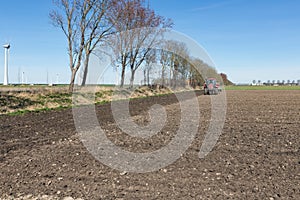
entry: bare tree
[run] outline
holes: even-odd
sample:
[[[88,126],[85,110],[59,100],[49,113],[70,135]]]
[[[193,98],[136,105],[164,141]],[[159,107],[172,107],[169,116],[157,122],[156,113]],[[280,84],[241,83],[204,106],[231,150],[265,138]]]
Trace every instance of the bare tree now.
[[[163,49],[161,50],[160,51],[160,63],[162,68],[161,71],[161,85],[164,86],[165,86],[166,73],[166,69],[168,65],[168,63],[170,59],[167,57],[170,55],[168,51]]]
[[[145,59],[146,64],[145,62],[144,73],[144,84],[150,85],[150,74],[153,67],[153,64],[156,63],[157,55],[156,57],[156,52],[153,48],[147,55]]]
[[[180,42],[171,40],[166,40],[168,41],[164,41],[162,50],[160,52],[160,62],[162,66],[162,70],[161,79],[163,86],[165,82],[166,70],[167,66],[169,69],[169,85],[172,87],[176,87],[178,84],[182,86],[185,86],[187,79],[189,71],[190,65],[188,61],[189,59],[189,55],[188,50],[185,44]]]
[[[280,80],[277,80],[277,84],[280,85]]]
[[[90,56],[96,47],[98,43],[102,41],[109,33],[113,26],[109,22],[105,15],[112,5],[112,1],[108,0],[54,0],[54,4],[56,5],[57,9],[52,11],[50,14],[50,18],[54,26],[61,28],[63,32],[67,39],[68,43],[69,66],[71,71],[71,79],[70,81],[69,92],[73,91],[76,75],[82,64],[84,59],[83,67],[83,71],[82,84],[85,85],[88,71],[88,65]]]
[[[203,63],[201,62],[203,61],[199,62],[200,60],[198,59],[193,61],[193,67],[192,65],[190,72],[191,70],[190,77],[190,84],[193,88],[197,88],[195,87],[203,85],[205,81],[204,80],[203,76],[202,75],[197,69],[197,63],[199,64]]]
[[[135,77],[135,73],[145,60],[148,53],[159,44],[159,36],[165,28],[171,27],[172,23],[168,20],[166,20],[162,17],[158,15],[152,10],[148,7],[143,7],[144,0],[120,0],[117,5],[114,10],[115,13],[119,13],[120,15],[119,19],[115,21],[114,28],[118,33],[114,39],[115,43],[113,46],[115,54],[118,59],[122,69],[121,76],[121,88],[124,84],[125,74],[126,67],[129,67],[131,71],[130,84],[132,88],[134,81]],[[111,14],[114,16],[117,14]]]
[[[171,63],[172,77],[172,87],[176,88],[179,85],[183,86],[187,78],[186,76],[188,69],[188,61],[187,61],[189,58],[188,53],[189,55],[188,50],[185,44],[180,42],[172,41],[170,41],[172,47],[171,60],[170,65]]]

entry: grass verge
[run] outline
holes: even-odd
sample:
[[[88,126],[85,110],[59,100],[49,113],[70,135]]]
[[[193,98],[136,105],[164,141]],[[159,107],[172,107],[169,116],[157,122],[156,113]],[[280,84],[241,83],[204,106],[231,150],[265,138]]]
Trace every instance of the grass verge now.
[[[57,110],[69,108],[72,108],[73,103],[72,100],[72,94],[68,93],[64,89],[46,90],[48,89],[34,90],[37,89],[22,91],[18,90],[10,91],[0,91],[0,116],[11,115],[15,116],[18,115],[23,115],[27,113],[36,112],[34,113],[44,112],[52,110]],[[100,87],[94,95],[94,103],[98,105],[104,104],[118,99],[119,92],[121,97],[126,96],[131,100],[135,99],[152,97],[155,96],[161,96],[168,95],[174,92],[183,92],[187,90],[172,91],[168,89],[162,88],[163,89],[157,88],[155,89],[147,87],[142,87],[138,88],[133,91],[127,90],[122,91],[117,91],[110,87]],[[83,105],[90,102],[85,102],[85,92],[83,95]],[[121,93],[125,91],[125,94]],[[86,93],[88,95],[91,93]]]

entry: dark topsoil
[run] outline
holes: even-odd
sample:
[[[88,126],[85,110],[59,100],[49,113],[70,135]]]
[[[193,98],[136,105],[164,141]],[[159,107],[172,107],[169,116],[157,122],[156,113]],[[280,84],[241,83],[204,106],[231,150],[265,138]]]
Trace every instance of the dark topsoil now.
[[[75,128],[71,109],[36,113],[29,113],[22,116],[0,116],[0,198],[24,196],[30,194],[34,196],[47,195],[58,198],[69,196],[74,198],[93,199],[240,199],[300,199],[300,91],[229,91],[227,95],[227,114],[223,132],[214,149],[203,160],[197,156],[210,120],[210,96],[199,96],[201,115],[199,132],[191,146],[185,154],[173,164],[156,172],[139,174],[135,173],[123,173],[108,167],[98,161],[88,152],[79,139]],[[107,131],[107,136],[118,145],[130,151],[142,152],[159,149],[172,139],[178,128],[180,121],[180,110],[175,97],[171,95],[131,101],[131,112],[135,121],[142,125],[147,123],[149,119],[148,112],[149,107],[154,104],[160,104],[166,106],[168,119],[164,129],[155,136],[147,140],[132,138],[121,132],[115,124],[110,111],[110,104],[97,106],[97,113],[101,121],[101,127]]]

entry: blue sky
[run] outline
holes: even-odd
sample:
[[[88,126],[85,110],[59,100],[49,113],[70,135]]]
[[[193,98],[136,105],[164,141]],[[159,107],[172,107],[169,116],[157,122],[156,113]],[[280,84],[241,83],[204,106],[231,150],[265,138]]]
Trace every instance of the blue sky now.
[[[231,80],[237,83],[250,83],[253,79],[260,80],[300,80],[300,0],[294,0],[187,0],[183,1],[167,0],[149,0],[150,6],[159,14],[172,19],[175,25],[174,29],[191,37],[204,47],[214,61],[218,71],[227,73]],[[12,0],[1,2],[0,23],[0,43],[11,42],[9,69],[9,82],[18,82],[18,72],[25,72],[25,76],[28,82],[41,83],[46,82],[47,70],[49,77],[49,81],[56,82],[57,74],[60,83],[69,81],[70,71],[68,67],[67,46],[64,36],[60,30],[52,26],[48,17],[49,12],[53,7],[52,0]],[[0,54],[0,82],[3,82],[4,48]]]

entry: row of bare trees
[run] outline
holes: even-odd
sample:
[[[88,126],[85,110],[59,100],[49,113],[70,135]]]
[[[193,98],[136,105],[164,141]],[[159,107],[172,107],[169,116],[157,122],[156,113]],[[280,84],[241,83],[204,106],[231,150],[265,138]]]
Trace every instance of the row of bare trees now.
[[[119,44],[113,44],[119,46],[116,53],[120,54],[120,62],[122,69],[122,84],[124,84],[125,68],[130,65],[132,79],[131,80],[133,85],[134,75],[136,71],[141,65],[150,51],[142,47],[145,42],[153,46],[156,41],[156,37],[159,32],[162,28],[170,28],[173,24],[163,17],[158,15],[148,7],[144,6],[144,0],[53,0],[56,7],[50,14],[50,18],[54,26],[58,27],[62,30],[68,41],[68,47],[69,65],[71,72],[71,78],[69,90],[72,91],[74,86],[76,76],[79,69],[83,67],[82,85],[85,85],[88,71],[88,65],[90,57],[97,45],[107,42],[107,37],[113,34],[117,35]],[[144,27],[151,27],[156,29],[142,29]],[[152,32],[157,29],[158,32]]]
[[[76,75],[80,68],[83,72],[82,79],[82,85],[86,85],[88,70],[88,66],[91,54],[94,52],[98,45],[110,46],[115,57],[115,66],[121,68],[121,88],[125,83],[125,78],[126,70],[130,69],[130,86],[133,86],[137,70],[144,66],[144,82],[150,84],[150,77],[154,63],[159,63],[161,67],[160,71],[161,75],[156,81],[160,79],[160,84],[165,85],[167,81],[170,86],[185,85],[188,79],[190,85],[195,86],[204,79],[199,74],[215,75],[216,71],[208,66],[199,59],[194,59],[189,56],[188,48],[182,43],[173,41],[164,41],[162,36],[164,32],[171,28],[173,24],[170,20],[163,17],[157,14],[145,4],[144,0],[53,0],[56,7],[50,14],[50,18],[54,26],[59,27],[63,32],[67,39],[68,45],[69,67],[71,71],[71,77],[69,91],[73,91]],[[198,72],[201,68],[201,73]]]
[[[173,88],[180,87],[186,87],[187,85],[193,87],[203,85],[205,78],[212,77],[218,78],[221,83],[222,81],[216,70],[205,63],[202,60],[194,58],[190,55],[188,48],[185,43],[180,42],[173,40],[168,40],[166,41],[162,41],[161,45],[155,50],[151,49],[149,56],[146,57],[146,62],[144,66],[144,84],[158,84],[164,86],[168,86]],[[159,71],[160,76],[154,76],[156,77],[151,83],[149,76],[157,70]],[[155,68],[153,66],[159,66]]]

